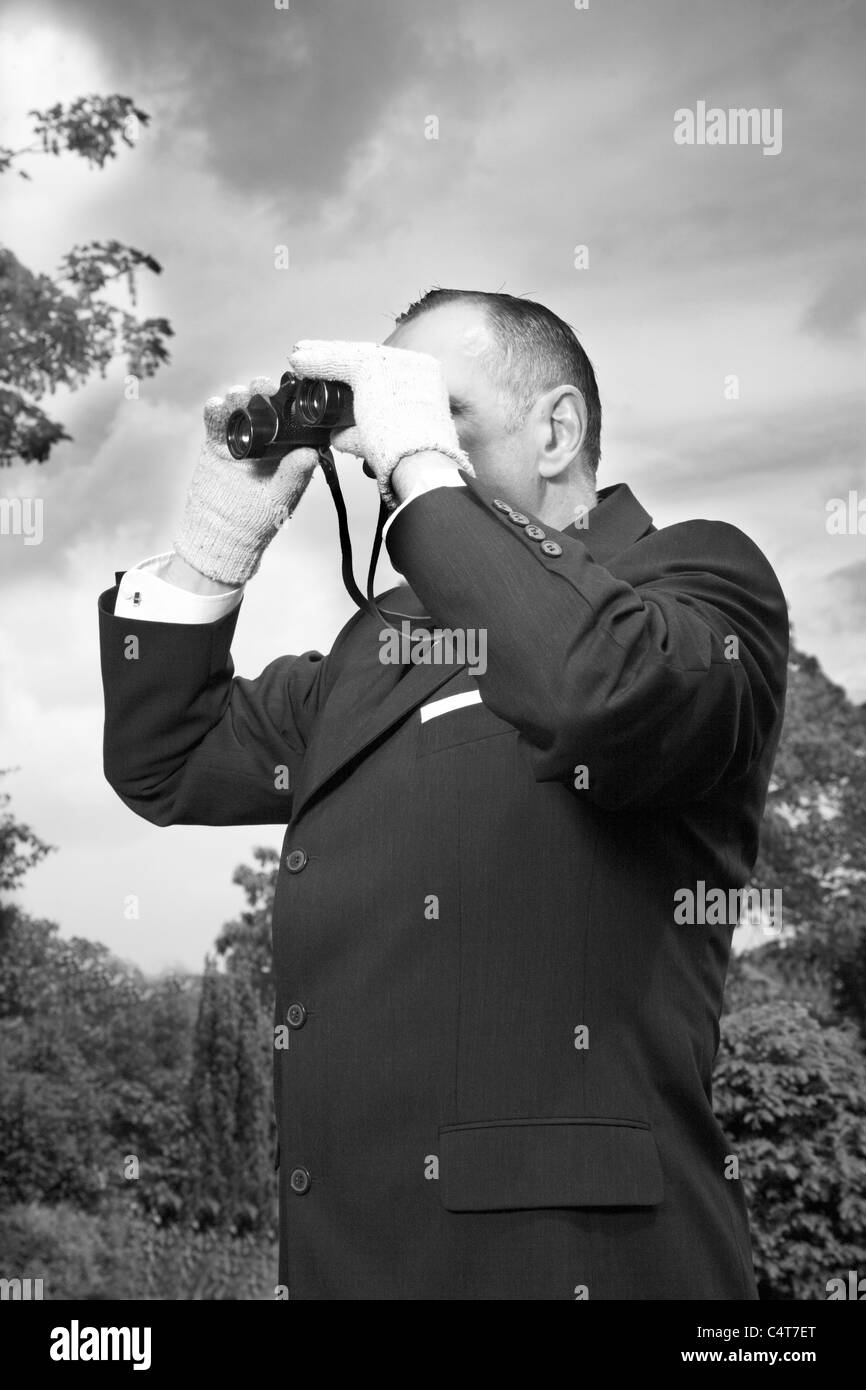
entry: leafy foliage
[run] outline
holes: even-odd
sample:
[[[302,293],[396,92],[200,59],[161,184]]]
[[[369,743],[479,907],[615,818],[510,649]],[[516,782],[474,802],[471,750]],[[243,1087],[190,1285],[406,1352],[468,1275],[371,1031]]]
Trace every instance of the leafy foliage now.
[[[115,1201],[90,1214],[67,1203],[49,1205],[39,1202],[14,1205],[0,1212],[0,1248],[3,1252],[5,1271],[27,1271],[28,1277],[43,1279],[45,1300],[273,1300],[275,1290],[276,1240],[260,1234],[237,1237],[218,1229],[199,1231],[179,1226],[161,1226],[142,1214],[134,1203]]]
[[[828,1021],[844,1016],[854,1017],[866,1036],[866,911],[863,888],[866,883],[866,707],[854,705],[839,687],[830,682],[814,659],[794,650],[791,655],[786,717],[761,831],[761,850],[753,878],[757,885],[783,889],[785,922],[793,928],[793,937],[760,953],[764,967],[813,1006]]]
[[[113,282],[124,281],[133,306],[137,300],[137,275],[143,270],[161,274],[161,266],[151,255],[113,240],[76,246],[64,257],[54,278],[29,270],[9,248],[0,247],[0,465],[9,465],[15,460],[44,463],[57,443],[71,438],[61,423],[51,419],[39,405],[40,399],[62,387],[78,389],[96,370],[104,377],[110,362],[125,355],[127,374],[140,378],[151,377],[169,358],[165,342],[174,333],[168,321],[160,316],[140,319],[102,295]],[[134,145],[133,126],[148,124],[149,117],[126,96],[82,97],[66,108],[60,103],[43,112],[32,112],[38,143],[18,151],[0,147],[0,174],[9,170],[16,159],[32,153],[75,153],[99,168],[116,155],[117,144]]]
[[[0,909],[0,1170],[4,1201],[69,1200],[91,1210],[107,1192],[125,1187],[124,1159],[135,1155],[140,1165],[139,1195],[143,1206],[161,1213],[178,1210],[177,1190],[186,1172],[189,1137],[185,1086],[198,983],[190,977],[167,976],[154,982],[112,956],[105,946],[78,938],[61,939],[55,924],[33,920],[10,904]]]
[[[32,110],[27,114],[33,118],[37,142],[16,151],[6,147],[0,147],[0,174],[7,172],[16,158],[37,153],[57,155],[67,151],[81,156],[90,164],[102,169],[107,159],[116,157],[118,141],[132,148],[138,127],[149,124],[149,115],[135,106],[131,98],[115,94],[107,97],[92,94],[75,99],[67,108],[60,102],[43,111]],[[19,176],[29,180],[30,175],[19,169]]]
[[[39,839],[29,826],[16,821],[10,810],[11,799],[8,793],[0,791],[0,892],[8,892],[18,888],[29,870],[37,865],[53,848]],[[2,769],[0,776],[8,775],[9,769]]]
[[[257,868],[241,864],[234,872],[232,882],[243,888],[248,905],[239,918],[225,924],[216,940],[216,952],[224,959],[229,972],[241,974],[253,982],[263,1005],[272,1010],[274,1002],[274,989],[271,961],[271,924],[273,903],[281,856],[271,847],[257,847],[252,852]]]
[[[827,1281],[863,1264],[866,1247],[866,1059],[852,1027],[823,1027],[807,1007],[795,1001],[780,999],[747,1006],[728,1018],[714,1080],[715,1108],[740,1160],[740,1168],[752,1209],[753,1253],[761,1298],[789,1300],[824,1299]]]
[[[239,1231],[271,1226],[274,1214],[272,1208],[273,1171],[268,1157],[273,1153],[270,1083],[271,1029],[250,981],[241,974],[220,973],[213,961],[206,963],[195,1030],[190,1091],[190,1110],[196,1173],[195,1214],[201,1225],[221,1221]]]

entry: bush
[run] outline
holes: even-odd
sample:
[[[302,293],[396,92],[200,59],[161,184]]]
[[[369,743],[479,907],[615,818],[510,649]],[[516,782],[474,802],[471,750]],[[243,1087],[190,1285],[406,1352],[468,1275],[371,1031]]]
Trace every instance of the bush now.
[[[141,1213],[132,1203],[120,1204],[95,1214],[82,1212],[65,1203],[51,1206],[21,1203],[0,1213],[0,1266],[5,1277],[43,1279],[46,1300],[273,1300],[277,1271],[276,1243],[268,1236],[233,1237],[220,1229],[203,1232],[184,1226],[160,1227]]]
[[[744,1007],[726,1018],[714,1082],[715,1109],[737,1155],[752,1213],[753,1250],[759,1293],[763,1299],[795,1300],[826,1299],[826,1281],[866,1267],[866,1061],[855,1029],[849,1026],[822,1026],[810,1009],[798,1002],[777,999]]]

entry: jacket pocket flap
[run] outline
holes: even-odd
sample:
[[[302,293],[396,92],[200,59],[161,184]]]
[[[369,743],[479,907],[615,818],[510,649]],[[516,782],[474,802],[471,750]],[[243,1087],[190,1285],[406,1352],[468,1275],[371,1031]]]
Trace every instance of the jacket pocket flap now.
[[[452,1212],[557,1207],[657,1206],[663,1199],[663,1176],[656,1143],[650,1125],[638,1121],[606,1118],[496,1121],[439,1127],[439,1195],[443,1206]]]

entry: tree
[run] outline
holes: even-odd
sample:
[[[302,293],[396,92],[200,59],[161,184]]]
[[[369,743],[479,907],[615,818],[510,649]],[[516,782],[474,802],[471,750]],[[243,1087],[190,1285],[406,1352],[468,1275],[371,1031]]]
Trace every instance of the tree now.
[[[8,793],[0,791],[0,892],[9,892],[19,887],[27,872],[55,848],[46,844],[26,825],[17,821],[9,809],[11,799]],[[0,777],[7,776],[12,769],[0,769]]]
[[[216,942],[217,953],[223,958],[230,973],[243,975],[251,981],[262,1004],[270,1012],[274,1006],[274,988],[272,970],[272,916],[274,897],[280,865],[280,854],[270,847],[257,847],[252,851],[257,867],[239,865],[234,872],[232,882],[244,888],[248,907],[238,918],[224,924]]]
[[[194,978],[169,976],[153,981],[114,957],[103,944],[77,938],[61,939],[56,923],[34,919],[9,900],[0,903],[0,1168],[3,1203],[37,1200],[70,1201],[85,1209],[98,1206],[108,1192],[125,1192],[160,1217],[178,1214],[188,1154],[186,1091],[195,1000]],[[41,860],[50,848],[12,814],[7,793],[0,794],[0,887],[5,893],[19,887],[26,872]],[[140,1182],[125,1182],[124,1161],[130,1155],[138,1160]]]
[[[273,1055],[273,1033],[270,1019],[264,1017],[254,985],[248,978],[240,977],[236,983],[238,1040],[237,1059],[236,1143],[235,1152],[237,1183],[234,1193],[234,1227],[240,1231],[268,1225],[275,1184],[271,1159],[275,1138],[275,1126],[271,1088],[271,1071]]]
[[[164,341],[174,333],[166,318],[138,318],[102,297],[102,290],[112,281],[125,280],[131,303],[136,304],[137,273],[144,269],[159,275],[161,267],[151,255],[113,240],[74,247],[62,260],[55,278],[30,271],[8,247],[0,247],[0,465],[9,465],[15,460],[44,463],[56,443],[71,438],[60,422],[50,419],[37,402],[61,385],[75,390],[97,370],[104,377],[113,358],[126,354],[128,375],[150,378],[169,357]],[[138,128],[150,122],[147,114],[136,107],[129,96],[90,96],[79,98],[66,107],[59,103],[43,112],[33,111],[35,142],[18,150],[0,147],[0,174],[9,172],[17,160],[38,154],[74,153],[101,169],[120,143],[132,147]],[[18,177],[31,178],[25,169],[17,168]]]
[[[195,1031],[189,1095],[190,1123],[195,1159],[188,1205],[201,1225],[219,1224],[238,1231],[271,1227],[273,1177],[270,1167],[272,1108],[270,1093],[270,1037],[254,987],[241,972],[220,971],[212,958],[206,964]]]
[[[225,1213],[229,1195],[225,1172],[233,1167],[234,1119],[232,1102],[234,1050],[232,1035],[234,1031],[233,999],[211,958],[205,965],[193,1043],[192,1071],[190,1079],[189,1106],[193,1148],[198,1158],[194,1166],[195,1180],[190,1196],[192,1208],[203,1225]]]
[[[793,938],[770,944],[760,952],[760,962],[829,1020],[852,1016],[866,1034],[866,910],[862,894],[866,878],[866,707],[852,704],[843,690],[829,680],[816,660],[792,648],[785,720],[761,830],[761,849],[752,880],[756,886],[782,890],[785,922],[793,928]]]

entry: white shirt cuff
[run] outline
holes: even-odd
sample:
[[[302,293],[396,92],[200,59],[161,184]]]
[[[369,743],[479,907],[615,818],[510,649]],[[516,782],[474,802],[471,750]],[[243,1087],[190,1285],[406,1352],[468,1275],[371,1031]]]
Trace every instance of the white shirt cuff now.
[[[159,621],[182,624],[200,624],[216,622],[237,607],[243,596],[243,585],[225,593],[210,595],[195,594],[160,576],[174,553],[170,551],[147,559],[125,573],[121,580],[115,605],[115,616],[150,621]]]
[[[382,538],[384,539],[391,524],[400,512],[419,495],[439,487],[465,487],[462,471],[456,467],[448,467],[436,465],[431,465],[422,472],[409,494],[390,514],[383,527]]]

